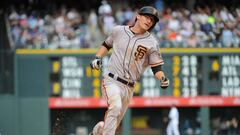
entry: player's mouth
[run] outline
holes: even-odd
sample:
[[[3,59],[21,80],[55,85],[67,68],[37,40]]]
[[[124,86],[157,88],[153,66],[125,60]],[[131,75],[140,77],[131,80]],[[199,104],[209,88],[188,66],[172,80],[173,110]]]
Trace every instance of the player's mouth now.
[[[146,23],[144,23],[146,27],[147,26],[149,29],[150,25],[151,24]]]

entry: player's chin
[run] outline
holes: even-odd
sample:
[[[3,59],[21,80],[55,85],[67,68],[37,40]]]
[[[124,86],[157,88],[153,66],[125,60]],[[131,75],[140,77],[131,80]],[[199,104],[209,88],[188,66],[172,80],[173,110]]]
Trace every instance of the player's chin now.
[[[151,28],[150,27],[146,25],[142,28],[146,31],[147,31]]]

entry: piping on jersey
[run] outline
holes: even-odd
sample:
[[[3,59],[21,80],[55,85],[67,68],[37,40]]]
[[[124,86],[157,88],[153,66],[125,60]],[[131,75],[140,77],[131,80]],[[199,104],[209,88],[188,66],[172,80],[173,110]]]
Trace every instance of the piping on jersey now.
[[[131,61],[133,50],[134,52],[134,48],[136,44],[136,43],[138,40],[146,38],[150,36],[150,32],[146,37],[143,37],[136,39],[132,48],[130,56],[130,60],[129,61]],[[128,67],[128,71],[129,71],[130,63],[131,62],[129,62]],[[130,75],[131,76],[131,74],[129,72]],[[139,72],[138,69],[137,71]],[[131,77],[131,78],[132,78],[133,77]]]
[[[127,48],[126,48],[123,62],[123,68],[124,76],[122,77],[126,78],[125,75],[126,71],[124,67],[125,67],[125,60],[127,52],[129,46],[130,40],[130,36],[126,30],[124,26],[124,30],[125,32],[129,38],[127,45]]]
[[[152,34],[149,33],[149,34],[144,37],[143,37],[136,39],[131,50],[131,52],[129,60],[128,68],[128,72],[127,72],[132,80],[134,80],[131,78],[133,78],[129,72],[130,63],[133,51],[137,41],[141,39],[143,39],[148,37]],[[124,66],[125,64],[125,60],[126,56],[130,41],[130,36],[128,32],[126,31],[126,27],[124,27],[124,30],[127,35],[129,38],[128,44],[125,52],[123,63],[124,76],[125,78],[125,75],[126,71],[124,67],[126,66]]]

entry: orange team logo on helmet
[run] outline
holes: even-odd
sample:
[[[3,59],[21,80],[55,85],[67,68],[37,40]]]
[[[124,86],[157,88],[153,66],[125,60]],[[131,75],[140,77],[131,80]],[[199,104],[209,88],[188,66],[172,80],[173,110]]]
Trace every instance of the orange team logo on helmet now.
[[[147,48],[141,45],[140,44],[137,48],[137,51],[134,53],[135,57],[136,62],[137,61],[143,58],[143,57],[146,53],[147,52]]]

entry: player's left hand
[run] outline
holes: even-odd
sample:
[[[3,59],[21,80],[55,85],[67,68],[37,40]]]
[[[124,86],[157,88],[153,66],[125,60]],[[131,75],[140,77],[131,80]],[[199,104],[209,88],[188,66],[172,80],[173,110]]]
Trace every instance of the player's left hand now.
[[[161,85],[160,84],[161,88],[165,89],[169,86],[169,82],[170,83],[168,78],[166,77],[162,77],[160,81]]]

